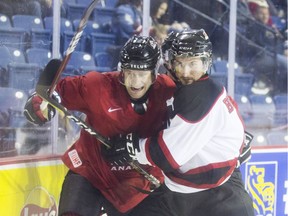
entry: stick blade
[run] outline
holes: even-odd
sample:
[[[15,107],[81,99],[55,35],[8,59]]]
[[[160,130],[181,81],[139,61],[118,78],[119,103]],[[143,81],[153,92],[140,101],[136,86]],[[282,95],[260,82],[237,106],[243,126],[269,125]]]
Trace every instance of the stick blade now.
[[[53,59],[49,61],[49,62],[44,69],[44,70],[40,75],[37,85],[48,86],[50,87],[54,79],[59,68],[61,64],[61,60],[57,59]]]

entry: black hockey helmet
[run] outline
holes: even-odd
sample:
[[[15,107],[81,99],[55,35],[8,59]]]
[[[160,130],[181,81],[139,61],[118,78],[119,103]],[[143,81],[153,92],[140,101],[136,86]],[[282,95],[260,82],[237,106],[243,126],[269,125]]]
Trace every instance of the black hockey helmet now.
[[[192,57],[197,56],[211,57],[212,53],[212,44],[209,39],[208,35],[206,33],[203,29],[197,30],[191,29],[193,30],[184,30],[177,35],[172,44],[171,51],[172,51],[172,55],[177,56],[187,55]]]
[[[208,60],[209,65],[211,65],[212,59],[212,44],[209,39],[208,35],[206,33],[203,29],[197,30],[194,29],[190,30],[184,30],[179,33],[173,41],[172,44],[171,48],[169,52],[169,57],[170,61],[174,60],[176,56],[183,57],[187,56],[188,57],[197,57],[195,56],[206,58],[207,62]]]
[[[157,70],[161,52],[159,47],[158,46],[156,41],[151,37],[141,36],[135,35],[130,39],[128,40],[122,49],[120,53],[120,59],[121,69],[144,70],[150,70],[152,71],[154,76],[156,77]]]

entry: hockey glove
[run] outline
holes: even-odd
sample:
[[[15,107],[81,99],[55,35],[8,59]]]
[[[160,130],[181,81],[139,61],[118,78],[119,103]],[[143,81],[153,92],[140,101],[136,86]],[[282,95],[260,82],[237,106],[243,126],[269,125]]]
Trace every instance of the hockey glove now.
[[[33,93],[28,99],[25,105],[24,110],[24,114],[27,120],[32,123],[41,126],[52,119],[54,117],[56,112],[54,107],[53,107],[47,103],[39,96],[35,93]],[[60,98],[58,94],[55,92],[53,92],[53,98],[60,102]]]
[[[246,130],[245,132],[245,136],[244,145],[240,155],[238,159],[237,166],[238,167],[242,164],[248,161],[251,157],[251,147],[250,145],[253,139],[253,135],[249,133]]]
[[[113,165],[125,165],[131,161],[136,159],[136,151],[140,152],[139,145],[139,139],[137,135],[131,133],[124,136],[121,136],[121,135],[110,140],[112,145],[110,149],[108,149],[105,145],[102,149],[102,152],[106,160],[112,164]]]

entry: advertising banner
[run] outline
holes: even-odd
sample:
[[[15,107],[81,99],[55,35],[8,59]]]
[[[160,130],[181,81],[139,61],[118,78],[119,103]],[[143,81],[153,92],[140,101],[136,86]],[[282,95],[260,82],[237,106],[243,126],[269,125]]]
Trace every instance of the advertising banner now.
[[[63,164],[61,160],[55,159],[53,160],[3,165],[0,166],[0,216],[58,216],[57,210],[62,183],[67,172],[67,168]],[[246,163],[241,166],[245,186],[253,200],[253,204],[255,211],[255,216],[288,216],[288,175],[287,171],[288,155],[288,148],[276,148],[268,149],[253,149],[251,159]]]
[[[268,149],[256,149],[252,150],[252,157],[247,163],[242,165],[241,169],[245,183],[245,186],[253,200],[253,204],[255,211],[256,216],[288,216],[288,181],[287,164],[288,148],[275,148],[271,149],[267,148]]]
[[[0,216],[57,216],[58,214],[57,210],[61,188],[67,169],[60,160],[49,160],[51,161],[32,162],[16,164],[2,165],[0,167]]]

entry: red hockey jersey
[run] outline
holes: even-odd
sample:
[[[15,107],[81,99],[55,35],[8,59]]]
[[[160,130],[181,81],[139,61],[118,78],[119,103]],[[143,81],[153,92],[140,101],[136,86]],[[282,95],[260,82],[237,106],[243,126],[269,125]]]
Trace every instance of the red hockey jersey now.
[[[118,81],[119,72],[100,73],[96,72],[90,72],[83,76],[68,77],[60,81],[57,86],[56,90],[61,97],[63,105],[70,110],[76,110],[85,113],[87,117],[86,122],[102,135],[107,137],[111,137],[120,134],[126,134],[130,132],[135,132],[141,137],[145,137],[153,135],[162,128],[167,119],[167,115],[166,100],[172,97],[175,87],[174,83],[167,75],[158,75],[156,80],[149,91],[147,112],[141,116],[133,110],[129,96],[124,86]],[[101,154],[101,143],[87,132],[82,130],[79,138],[65,153],[62,158],[64,163],[72,170],[88,179],[119,211],[125,212],[132,208],[144,199],[147,195],[136,190],[133,186],[149,191],[150,182],[128,166],[115,166],[111,167],[104,159]],[[145,169],[163,182],[163,177],[159,169],[155,167],[147,166]]]

